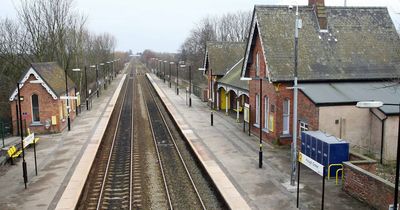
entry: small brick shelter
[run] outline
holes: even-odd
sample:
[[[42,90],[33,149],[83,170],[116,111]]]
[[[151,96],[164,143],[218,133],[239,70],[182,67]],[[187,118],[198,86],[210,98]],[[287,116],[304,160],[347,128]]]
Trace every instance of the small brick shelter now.
[[[55,133],[60,132],[67,127],[67,101],[59,98],[65,95],[65,71],[55,62],[46,62],[44,63],[32,63],[30,68],[24,73],[19,81],[18,80],[20,90],[21,102],[22,124],[24,129],[29,128],[32,132],[39,133]],[[9,99],[10,100],[13,128],[13,134],[16,135],[18,126],[18,112],[17,108],[18,104],[18,91],[16,87]],[[73,81],[67,76],[68,84],[68,96],[76,96],[76,87]],[[70,118],[72,122],[76,115],[76,100],[69,100],[70,112]],[[35,84],[30,82],[35,80]]]

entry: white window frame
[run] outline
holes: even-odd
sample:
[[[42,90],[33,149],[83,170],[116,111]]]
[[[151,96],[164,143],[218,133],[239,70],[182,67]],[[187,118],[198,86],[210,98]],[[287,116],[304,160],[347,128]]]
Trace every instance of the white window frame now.
[[[283,125],[282,129],[283,127],[282,133],[285,134],[289,134],[290,130],[290,101],[289,99],[285,99],[283,103]],[[287,108],[287,113],[285,113],[285,108]],[[286,126],[286,128],[288,129],[284,130]],[[287,105],[287,107],[284,106]],[[284,103],[287,102],[286,104]]]
[[[260,75],[260,71],[259,58],[259,54],[257,51],[256,58],[256,76],[259,77]]]
[[[256,105],[255,103],[256,107],[256,116],[255,125],[258,126],[260,125],[260,115],[259,117],[260,113],[260,94],[256,94]]]
[[[298,136],[301,136],[301,132],[304,131],[308,131],[309,129],[309,124],[303,121],[300,121],[299,124],[300,128],[299,132],[300,131],[298,134]]]
[[[40,121],[40,108],[39,95],[35,93],[31,95],[31,101],[32,117],[32,123],[39,123]],[[38,105],[37,103],[38,109],[39,119],[37,122],[34,118],[34,113],[33,100],[33,96],[36,95],[37,97],[37,101]]]
[[[264,125],[263,129],[264,128],[266,132],[268,132],[269,126],[269,100],[268,96],[265,96],[264,99]]]

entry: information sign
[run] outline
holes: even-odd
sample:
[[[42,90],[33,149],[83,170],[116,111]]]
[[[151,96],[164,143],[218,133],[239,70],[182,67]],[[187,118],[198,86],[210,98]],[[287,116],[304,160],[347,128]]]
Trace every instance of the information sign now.
[[[299,155],[299,162],[300,162],[308,167],[317,173],[321,176],[324,176],[324,167],[323,165],[319,163],[307,156],[300,152]]]

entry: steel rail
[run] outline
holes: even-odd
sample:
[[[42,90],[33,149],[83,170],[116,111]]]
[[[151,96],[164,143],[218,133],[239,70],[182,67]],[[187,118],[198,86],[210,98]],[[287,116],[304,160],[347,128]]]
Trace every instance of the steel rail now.
[[[154,102],[160,115],[165,126],[174,145],[175,150],[176,150],[179,157],[183,166],[184,166],[186,173],[196,193],[198,199],[202,206],[202,210],[206,210],[205,204],[204,203],[197,188],[195,184],[184,160],[182,156],[174,138],[163,115],[159,106],[156,102],[156,98],[151,90],[150,92],[149,90],[152,99],[153,99]],[[152,88],[150,85],[148,79],[146,83],[150,91]],[[155,138],[153,134],[154,140],[155,142]],[[150,119],[152,118],[149,115]],[[158,147],[157,143],[156,146],[157,147]]]
[[[102,183],[100,191],[99,199],[97,203],[97,208],[95,209],[99,210],[103,208],[101,208],[102,199],[104,191],[105,185],[107,178],[111,161],[114,150],[114,147],[117,135],[119,125],[121,121],[122,112],[124,105],[125,101],[128,91],[129,80],[128,79],[126,86],[125,91],[122,103],[122,105],[119,111],[117,123],[116,128],[113,135],[113,139],[107,162],[106,168]],[[131,200],[130,203],[129,209],[133,208],[132,207],[131,204]],[[133,194],[130,194],[130,200]],[[132,188],[132,187],[131,183],[129,187]],[[130,131],[133,132],[133,131],[134,130]],[[132,174],[129,175],[132,176]],[[132,143],[131,146],[132,148]],[[131,188],[130,191],[131,193]]]

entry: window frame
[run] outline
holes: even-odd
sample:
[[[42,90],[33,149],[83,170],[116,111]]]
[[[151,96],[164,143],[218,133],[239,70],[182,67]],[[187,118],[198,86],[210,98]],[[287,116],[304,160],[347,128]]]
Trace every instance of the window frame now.
[[[38,95],[35,93],[34,92],[31,96],[31,101],[32,117],[32,123],[40,123],[40,108],[39,95]],[[33,97],[36,96],[37,107],[34,107],[34,101]],[[35,110],[37,111],[37,115],[35,115]],[[36,116],[39,118],[35,119],[35,117]]]
[[[282,118],[283,125],[282,129],[282,133],[285,134],[289,134],[290,132],[290,99],[284,99],[283,105]],[[285,127],[285,122],[287,125],[287,129],[285,130],[284,131]],[[285,113],[285,108],[287,108],[287,113]],[[284,103],[288,102],[287,103],[287,104]],[[287,105],[287,107],[284,106]]]

